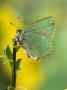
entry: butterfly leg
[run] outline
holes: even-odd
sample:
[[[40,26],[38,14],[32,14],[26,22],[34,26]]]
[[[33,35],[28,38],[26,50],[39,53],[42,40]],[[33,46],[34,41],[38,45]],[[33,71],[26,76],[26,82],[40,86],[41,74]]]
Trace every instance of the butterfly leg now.
[[[30,58],[30,54],[25,50],[24,51],[25,53],[28,58]]]
[[[37,56],[36,61],[40,61],[40,57],[38,57]]]
[[[29,59],[30,57],[30,55],[27,51],[26,54]]]
[[[31,57],[37,61],[40,61],[40,57],[36,57],[33,56]]]

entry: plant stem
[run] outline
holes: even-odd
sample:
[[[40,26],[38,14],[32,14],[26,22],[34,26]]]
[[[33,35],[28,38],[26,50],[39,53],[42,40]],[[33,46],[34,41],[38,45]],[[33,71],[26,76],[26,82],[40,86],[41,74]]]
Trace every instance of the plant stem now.
[[[17,48],[13,47],[13,59],[12,72],[12,86],[15,87],[16,87],[16,66],[15,68],[16,60],[16,49]]]

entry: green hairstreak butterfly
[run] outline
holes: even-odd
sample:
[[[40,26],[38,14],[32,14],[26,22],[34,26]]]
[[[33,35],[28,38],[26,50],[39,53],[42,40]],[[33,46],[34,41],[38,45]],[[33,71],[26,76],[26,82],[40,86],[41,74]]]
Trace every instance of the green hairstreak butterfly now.
[[[22,30],[23,29],[17,30],[15,40],[15,42],[18,42],[21,47],[23,47],[26,52],[26,53],[28,57],[31,56],[33,56],[36,60],[37,58],[37,60],[46,56],[50,53],[51,53],[52,49],[51,39],[53,32],[54,25],[54,21],[52,16],[44,18],[43,18],[39,20],[34,22],[27,27]]]

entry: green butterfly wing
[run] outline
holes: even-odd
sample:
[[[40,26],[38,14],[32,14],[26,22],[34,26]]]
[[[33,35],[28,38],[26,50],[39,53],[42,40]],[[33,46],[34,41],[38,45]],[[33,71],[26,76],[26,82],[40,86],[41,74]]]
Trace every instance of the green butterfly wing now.
[[[23,47],[25,48],[26,52],[32,56],[36,57],[37,58],[41,58],[45,56],[50,53],[52,48],[51,41],[51,37],[53,32],[54,22],[53,17],[46,17],[48,18],[44,18],[33,23],[29,26],[30,27],[25,28],[23,36],[25,40],[24,39]]]

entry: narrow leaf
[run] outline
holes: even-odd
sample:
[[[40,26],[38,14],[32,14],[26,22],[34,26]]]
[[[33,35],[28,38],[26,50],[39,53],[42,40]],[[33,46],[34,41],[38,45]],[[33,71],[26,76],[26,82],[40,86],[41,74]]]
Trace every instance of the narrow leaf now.
[[[19,67],[22,59],[18,59],[16,63],[16,70],[19,70],[21,68]]]
[[[13,56],[9,46],[7,45],[4,50],[4,53],[10,61],[11,65],[13,61]]]
[[[7,90],[15,90],[15,88],[11,86],[9,86],[8,85]]]
[[[7,69],[4,69],[2,63],[0,63],[0,90],[6,90],[7,86],[11,84],[11,76],[9,79],[8,75],[5,75],[7,74],[3,71]],[[2,60],[0,57],[0,62]],[[5,66],[5,68],[6,68],[6,67]]]

